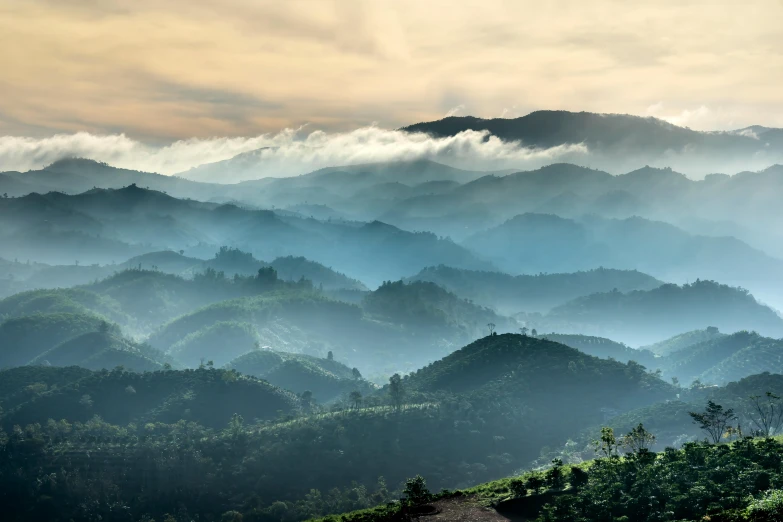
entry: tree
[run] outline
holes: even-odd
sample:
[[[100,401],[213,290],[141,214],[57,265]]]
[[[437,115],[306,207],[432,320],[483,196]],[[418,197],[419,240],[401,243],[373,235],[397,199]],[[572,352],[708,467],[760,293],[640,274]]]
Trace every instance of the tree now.
[[[644,451],[648,451],[655,442],[656,438],[654,435],[645,429],[641,422],[639,425],[635,427],[620,440],[620,446],[628,449],[633,453],[640,453]]]
[[[349,398],[352,404],[352,407],[357,410],[360,409],[361,404],[362,400],[362,394],[358,391],[355,390],[350,393]]]
[[[531,336],[536,337],[537,337],[538,333],[536,329],[534,327],[531,331]]]
[[[269,287],[273,286],[277,283],[278,279],[277,271],[272,267],[259,268],[256,278],[256,281],[260,284],[265,287]]]
[[[332,361],[334,360],[334,356],[332,351],[330,349],[327,354],[327,360]]]
[[[494,335],[496,326],[495,324],[490,322],[487,325],[489,332],[489,334],[490,336]]]
[[[551,488],[556,489],[561,489],[565,487],[565,476],[563,470],[563,461],[558,458],[552,460],[553,467],[546,472],[545,477],[546,484]]]
[[[523,327],[519,329],[522,336],[527,336],[528,330],[528,328],[527,327]]]
[[[526,488],[531,490],[537,494],[542,492],[546,483],[544,479],[538,474],[533,474],[527,479],[526,484]]]
[[[675,387],[679,387],[680,382],[679,381],[678,377],[674,376],[671,379],[672,383]]]
[[[236,413],[234,413],[229,421],[227,430],[233,438],[237,438],[241,435],[244,424],[244,420],[242,416]]]
[[[389,394],[391,402],[395,409],[399,410],[402,406],[404,398],[405,393],[402,382],[402,377],[396,373],[390,377]]]
[[[706,432],[715,444],[719,443],[721,439],[726,432],[728,427],[732,421],[737,419],[732,408],[725,410],[722,406],[715,403],[709,399],[706,409],[703,413],[689,412],[693,420],[700,428]]]
[[[518,479],[512,479],[509,483],[509,488],[514,496],[515,497],[523,497],[527,495],[527,485],[524,480]]]
[[[420,505],[426,503],[431,498],[431,494],[427,488],[425,479],[422,476],[418,475],[406,480],[405,487],[403,491],[405,500],[411,505]]]
[[[307,411],[311,411],[312,407],[313,399],[313,395],[311,391],[307,390],[301,393],[300,397],[302,401],[303,408]]]
[[[752,413],[750,418],[758,433],[767,438],[771,437],[777,433],[783,425],[783,405],[781,405],[781,398],[769,391],[764,396],[754,395],[749,398],[752,408]]]
[[[589,476],[587,472],[581,468],[577,466],[572,466],[570,472],[570,477],[569,481],[572,488],[576,490],[584,486],[588,483]]]
[[[101,321],[99,325],[99,329],[98,330],[101,335],[107,335],[109,331],[109,324],[105,321]]]
[[[359,380],[363,377],[362,376],[360,372],[357,367],[356,369],[355,366],[352,370],[352,375],[355,380]]]
[[[618,446],[618,442],[611,427],[602,427],[601,430],[601,438],[593,443],[596,453],[602,453],[606,458],[618,455],[617,454]]]

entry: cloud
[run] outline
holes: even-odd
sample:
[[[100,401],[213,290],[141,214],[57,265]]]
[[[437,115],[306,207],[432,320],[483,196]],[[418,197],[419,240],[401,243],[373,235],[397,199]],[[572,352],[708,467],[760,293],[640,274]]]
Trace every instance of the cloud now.
[[[182,172],[200,165],[222,161],[247,152],[241,164],[211,168],[215,181],[232,181],[273,175],[284,176],[301,174],[321,167],[401,160],[430,159],[465,167],[489,169],[535,167],[555,161],[575,161],[588,155],[585,145],[567,145],[544,149],[525,148],[517,142],[504,142],[484,132],[466,131],[452,137],[436,138],[423,134],[413,134],[371,126],[344,133],[330,133],[319,130],[287,129],[275,134],[265,134],[253,137],[223,137],[181,140],[162,146],[147,145],[123,135],[97,135],[88,133],[62,134],[40,139],[25,137],[0,137],[0,164],[4,170],[25,170],[39,168],[64,157],[83,157],[105,162],[118,167],[171,174]]]
[[[455,116],[460,112],[464,110],[465,108],[464,104],[460,104],[460,105],[453,107],[447,111],[447,113],[443,116],[446,117],[450,117]]]

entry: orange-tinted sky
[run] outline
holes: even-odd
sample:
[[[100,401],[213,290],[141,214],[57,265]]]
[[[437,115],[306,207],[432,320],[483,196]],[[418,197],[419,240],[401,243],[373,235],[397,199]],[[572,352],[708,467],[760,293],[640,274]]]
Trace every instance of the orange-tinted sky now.
[[[310,122],[315,127],[342,131],[375,122],[384,127],[393,127],[454,113],[489,117],[521,115],[540,108],[654,115],[698,129],[725,129],[757,124],[783,127],[783,0],[706,1],[550,0],[370,0],[300,1],[220,0],[0,0],[0,135],[44,136],[59,132],[125,133],[142,140],[159,141],[190,137],[253,135]]]

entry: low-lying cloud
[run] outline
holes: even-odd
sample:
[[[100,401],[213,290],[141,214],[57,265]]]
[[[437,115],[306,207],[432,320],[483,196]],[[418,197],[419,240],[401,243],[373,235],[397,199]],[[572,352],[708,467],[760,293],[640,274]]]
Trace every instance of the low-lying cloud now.
[[[287,176],[305,173],[323,167],[388,161],[429,159],[466,168],[485,169],[532,168],[557,161],[578,162],[589,154],[587,148],[581,144],[559,146],[546,149],[529,148],[518,142],[505,142],[485,132],[465,131],[452,137],[436,138],[423,134],[413,134],[371,126],[344,133],[332,133],[304,128],[285,130],[275,134],[266,134],[253,137],[222,137],[182,140],[163,146],[152,146],[132,139],[125,135],[96,135],[88,133],[62,134],[42,139],[8,136],[0,138],[0,171],[38,169],[64,157],[81,157],[106,162],[117,167],[168,174],[187,172],[188,176],[200,179],[227,182],[271,176]],[[235,160],[224,164],[208,165],[241,155]]]

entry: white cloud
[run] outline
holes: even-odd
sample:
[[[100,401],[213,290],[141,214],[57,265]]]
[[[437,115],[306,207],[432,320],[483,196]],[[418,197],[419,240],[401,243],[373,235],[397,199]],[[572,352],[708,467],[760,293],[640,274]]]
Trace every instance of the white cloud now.
[[[105,162],[118,167],[171,174],[182,172],[197,166],[228,159],[241,153],[257,151],[239,166],[244,172],[217,172],[218,181],[301,174],[322,167],[396,160],[431,159],[467,168],[532,168],[556,161],[577,161],[586,157],[588,150],[584,145],[567,145],[544,149],[526,148],[515,142],[505,142],[484,132],[466,131],[452,137],[436,138],[423,134],[413,134],[371,126],[344,133],[329,133],[318,130],[306,132],[302,129],[287,129],[276,134],[266,134],[253,137],[194,139],[182,140],[158,147],[145,144],[123,135],[63,134],[41,139],[8,136],[0,138],[0,171],[37,169],[64,157],[83,157]]]
[[[465,109],[465,104],[461,104],[451,108],[445,115],[444,117],[447,117],[456,116],[457,114]]]

